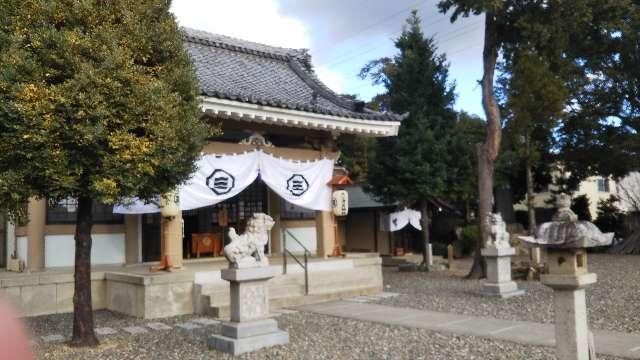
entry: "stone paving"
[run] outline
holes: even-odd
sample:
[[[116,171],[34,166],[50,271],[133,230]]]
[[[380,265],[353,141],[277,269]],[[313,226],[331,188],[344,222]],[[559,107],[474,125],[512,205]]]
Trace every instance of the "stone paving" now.
[[[101,327],[95,329],[96,335],[100,335],[103,336],[115,334],[118,332],[116,330],[110,327]]]
[[[188,321],[190,322],[185,322],[177,324],[176,325],[177,327],[188,330],[191,330],[200,328],[202,325],[199,324],[194,322]]]
[[[41,338],[43,342],[47,343],[52,342],[60,342],[65,340],[64,336],[63,336],[59,334],[52,334],[50,335],[42,336]]]
[[[123,328],[123,330],[131,334],[143,334],[148,332],[145,328],[138,326],[129,326],[131,327],[127,327]]]
[[[149,328],[156,331],[170,330],[173,328],[172,327],[163,323],[159,322],[152,322],[145,325]]]
[[[555,347],[554,325],[523,321],[513,321],[479,317],[449,313],[429,311],[372,304],[367,304],[362,297],[358,297],[345,300],[300,306],[297,310],[344,318],[414,328],[418,328],[458,335],[474,336],[523,344]],[[594,330],[596,353],[636,359],[640,359],[640,334],[636,334],[601,330]]]
[[[149,333],[149,329],[155,331],[164,331],[173,329],[173,327],[161,322],[150,322],[140,326],[130,326],[117,329],[110,327],[101,327],[95,328],[96,335],[103,336],[115,335],[122,331],[132,335],[137,335]],[[207,326],[217,325],[221,321],[207,318],[197,318],[189,321],[177,324],[175,326],[188,330],[198,329]],[[62,334],[50,334],[39,337],[43,343],[51,343],[62,342],[67,340]],[[37,342],[32,340],[32,346],[36,346]],[[291,310],[294,314],[296,311]]]

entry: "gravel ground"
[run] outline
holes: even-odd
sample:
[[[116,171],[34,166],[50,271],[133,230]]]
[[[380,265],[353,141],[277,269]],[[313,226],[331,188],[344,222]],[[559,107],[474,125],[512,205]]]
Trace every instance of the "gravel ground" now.
[[[468,280],[449,274],[446,270],[427,273],[416,272],[410,273],[398,271],[392,268],[384,268],[385,291],[401,293],[402,295],[377,301],[381,304],[429,310],[498,318],[510,320],[525,320],[548,323],[553,323],[553,291],[537,282],[518,281],[520,288],[526,289],[526,295],[508,299],[493,298],[481,295],[483,280]],[[598,282],[587,289],[587,296],[590,324],[593,328],[617,331],[640,333],[640,316],[636,313],[640,306],[640,256],[629,256],[602,254],[589,254],[589,270],[598,274]],[[470,265],[468,261],[457,264],[459,268]]]
[[[554,359],[553,349],[535,346],[529,346],[470,337],[452,336],[419,329],[413,329],[363,322],[307,313],[298,313],[278,316],[279,326],[290,333],[290,345],[274,347],[243,355],[241,359],[469,359]],[[209,334],[219,330],[216,325],[194,330],[176,330],[151,332],[134,336],[124,333],[101,338],[101,345],[97,348],[88,350],[69,347],[62,343],[38,345],[37,351],[39,359],[232,359],[231,356],[207,349],[206,339]],[[36,334],[47,334],[57,331],[63,334],[69,334],[71,315],[65,314],[32,318],[27,321]],[[97,311],[96,316],[96,325],[118,328],[146,322],[106,311]],[[168,325],[193,319],[192,315],[160,320]],[[599,359],[614,360],[614,357],[599,357]]]

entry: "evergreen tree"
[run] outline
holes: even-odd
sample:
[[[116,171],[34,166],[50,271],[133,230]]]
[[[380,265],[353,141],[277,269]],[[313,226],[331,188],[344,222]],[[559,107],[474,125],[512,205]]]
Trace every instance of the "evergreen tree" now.
[[[75,235],[75,280],[73,334],[71,344],[78,346],[96,345],[91,302],[90,259],[91,248],[92,204],[97,201],[112,204],[126,197],[136,196],[147,199],[170,190],[189,177],[207,129],[201,120],[194,73],[189,59],[182,46],[181,34],[173,16],[169,12],[170,0],[147,1],[3,0],[0,4],[0,148],[0,197],[6,206],[14,206],[18,195],[22,201],[28,196],[58,200],[74,196],[78,203]],[[7,194],[17,188],[21,189],[15,195]]]
[[[386,203],[399,203],[406,206],[418,206],[422,214],[424,249],[423,263],[426,264],[426,251],[429,240],[429,200],[438,198],[447,199],[457,192],[462,183],[468,164],[460,161],[460,155],[468,146],[460,132],[456,131],[456,115],[452,108],[454,101],[454,86],[448,80],[448,65],[444,55],[438,55],[432,39],[424,37],[417,12],[413,10],[401,35],[394,43],[399,52],[396,56],[372,61],[361,70],[361,77],[369,76],[374,82],[385,86],[389,110],[399,113],[410,113],[403,122],[397,137],[382,138],[376,143],[374,159],[369,164],[366,188]]]
[[[531,234],[535,234],[536,222],[534,204],[534,193],[537,187],[534,179],[534,175],[539,167],[549,168],[550,153],[554,144],[553,130],[558,126],[567,96],[567,92],[563,80],[552,73],[548,62],[540,56],[523,45],[505,62],[501,81],[506,99],[503,113],[506,118],[505,133],[510,139],[511,149],[518,158],[524,169],[528,218],[528,229]],[[540,161],[546,158],[547,161]]]
[[[607,199],[601,199],[597,205],[597,216],[594,222],[597,227],[603,232],[614,232],[616,239],[620,239],[624,238],[626,234],[625,221],[625,213],[619,208],[620,199],[617,195],[612,195]]]

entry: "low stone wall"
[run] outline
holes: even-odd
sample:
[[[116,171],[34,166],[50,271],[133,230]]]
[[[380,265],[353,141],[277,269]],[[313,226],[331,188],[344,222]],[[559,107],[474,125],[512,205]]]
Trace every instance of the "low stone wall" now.
[[[202,272],[190,271],[188,266],[186,270],[172,273],[139,274],[116,271],[92,271],[92,300],[94,309],[107,309],[132,316],[148,319],[195,313],[208,304],[201,304],[204,286],[212,294],[228,302],[229,287],[227,282],[220,279],[218,270]],[[309,266],[309,297],[318,300],[360,295],[374,293],[382,291],[382,281],[381,258],[372,254],[364,257],[358,256],[353,258],[335,259],[311,262]],[[33,316],[69,312],[73,311],[73,274],[45,274],[16,274],[0,280],[0,293],[5,293],[13,304],[21,311],[23,316]],[[295,263],[289,265],[288,273],[270,281],[270,286],[280,298],[299,297],[303,294],[295,289],[304,287],[304,271]]]
[[[182,273],[178,272],[173,274],[143,275],[137,275],[117,273],[106,273],[107,303],[108,309],[129,315],[148,319],[187,314],[193,314],[193,283],[194,274],[186,272]]]
[[[73,311],[73,303],[74,283],[73,274],[23,274],[0,280],[0,293],[6,294],[12,304],[20,311],[22,316],[33,316],[69,312]],[[92,301],[94,309],[106,309],[106,285],[104,280],[105,272],[93,272],[91,276],[92,282]]]

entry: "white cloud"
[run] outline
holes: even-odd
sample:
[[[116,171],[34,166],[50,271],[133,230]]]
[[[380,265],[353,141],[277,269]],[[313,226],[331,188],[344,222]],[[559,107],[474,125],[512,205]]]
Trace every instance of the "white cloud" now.
[[[332,70],[324,66],[315,67],[315,71],[319,79],[327,86],[336,93],[341,94],[344,89],[344,80],[342,76],[339,72]]]
[[[275,0],[262,0],[258,1],[246,0],[173,0],[171,9],[180,25],[206,31],[270,45],[291,48],[310,48],[311,42],[307,27],[299,20],[282,15]]]

